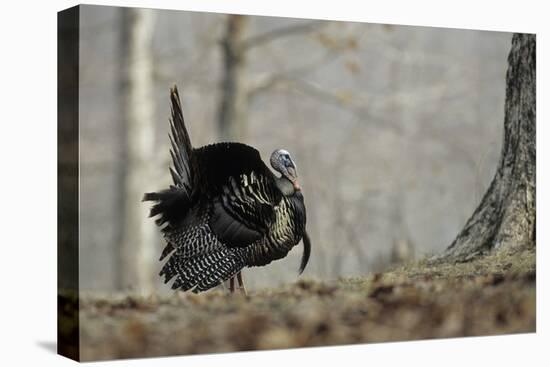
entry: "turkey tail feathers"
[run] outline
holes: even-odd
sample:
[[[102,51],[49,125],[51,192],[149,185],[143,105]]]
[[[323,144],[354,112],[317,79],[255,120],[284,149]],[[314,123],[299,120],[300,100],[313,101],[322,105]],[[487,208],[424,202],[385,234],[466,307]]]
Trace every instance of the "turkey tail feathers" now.
[[[161,226],[168,222],[169,226],[163,229],[175,227],[185,216],[190,208],[193,185],[193,179],[192,158],[193,150],[189,136],[185,124],[179,95],[176,85],[170,91],[171,109],[170,128],[170,132],[169,136],[171,144],[170,155],[171,155],[173,167],[170,167],[170,171],[174,185],[168,189],[159,192],[147,193],[143,196],[143,201],[156,201],[150,212],[150,217],[160,216],[156,221],[157,225]]]
[[[170,136],[171,147],[170,154],[173,162],[173,166],[170,170],[174,183],[177,187],[185,189],[189,194],[192,187],[193,171],[191,163],[193,150],[189,136],[185,124],[179,95],[176,85],[170,91],[171,108],[170,131]]]
[[[146,193],[143,197],[142,201],[154,201],[157,203],[152,206],[148,217],[153,217],[159,214],[159,218],[154,221],[159,226],[163,226],[166,222],[170,225],[164,229],[173,228],[178,224],[189,210],[190,204],[190,199],[186,191],[172,187],[172,188],[158,192]]]

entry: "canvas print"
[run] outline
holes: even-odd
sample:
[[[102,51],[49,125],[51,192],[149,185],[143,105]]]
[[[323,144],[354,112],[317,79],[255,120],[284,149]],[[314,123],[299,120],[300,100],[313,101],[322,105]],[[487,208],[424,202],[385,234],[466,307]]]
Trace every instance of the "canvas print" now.
[[[58,13],[58,353],[82,361],[261,350],[535,332],[536,232],[536,36],[532,34],[244,15],[82,5]]]

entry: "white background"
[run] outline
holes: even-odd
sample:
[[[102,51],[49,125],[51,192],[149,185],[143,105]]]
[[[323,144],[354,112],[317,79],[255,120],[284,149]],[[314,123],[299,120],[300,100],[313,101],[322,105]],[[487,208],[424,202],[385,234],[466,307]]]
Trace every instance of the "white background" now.
[[[0,174],[0,236],[0,362],[2,366],[20,365],[63,366],[75,363],[54,354],[56,331],[56,11],[78,4],[72,1],[4,2],[0,15],[1,85],[0,124]],[[548,82],[549,49],[548,14],[543,1],[425,1],[398,1],[380,0],[369,4],[365,1],[340,0],[322,4],[316,1],[216,1],[212,0],[176,1],[95,1],[96,4],[252,14],[417,25],[529,32],[537,32],[538,154],[537,311],[537,334],[382,344],[280,351],[103,362],[96,365],[141,366],[222,365],[226,366],[335,365],[385,365],[461,366],[470,365],[513,366],[548,366],[548,329],[548,294],[543,288],[548,288],[546,264],[548,260],[546,219],[548,175],[543,171],[548,159],[548,148],[540,142],[548,138],[548,129],[543,122],[548,120],[547,107],[540,101],[548,101]]]

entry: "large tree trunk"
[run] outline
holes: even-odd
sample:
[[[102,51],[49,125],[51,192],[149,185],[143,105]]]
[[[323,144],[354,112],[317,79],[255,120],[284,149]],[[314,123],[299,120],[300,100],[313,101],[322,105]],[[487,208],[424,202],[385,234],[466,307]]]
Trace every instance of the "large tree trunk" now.
[[[143,220],[148,217],[148,208],[140,201],[147,188],[143,186],[152,180],[152,168],[150,162],[153,155],[154,139],[154,99],[151,93],[153,89],[152,58],[152,34],[154,22],[154,12],[143,9],[122,9],[121,59],[121,72],[122,76],[121,91],[123,98],[122,112],[124,121],[123,142],[124,147],[122,187],[122,241],[119,254],[119,272],[118,287],[122,289],[131,288],[143,293],[148,293],[154,288],[153,267],[156,257],[154,243],[154,227],[150,221]]]
[[[528,246],[535,246],[536,193],[535,180],[536,144],[535,140],[536,130],[536,40],[535,35],[515,34],[512,39],[512,46],[508,59],[509,64],[506,79],[506,92],[503,147],[495,176],[479,205],[456,238],[441,257],[445,260],[458,261],[466,261],[495,249]]]
[[[248,110],[248,92],[246,89],[243,72],[245,65],[246,52],[244,48],[244,38],[247,22],[247,17],[240,15],[228,15],[227,20],[226,31],[222,43],[224,73],[221,88],[221,98],[220,107],[218,113],[218,126],[221,139],[226,141],[245,140],[247,132],[246,129],[247,123],[246,118]]]

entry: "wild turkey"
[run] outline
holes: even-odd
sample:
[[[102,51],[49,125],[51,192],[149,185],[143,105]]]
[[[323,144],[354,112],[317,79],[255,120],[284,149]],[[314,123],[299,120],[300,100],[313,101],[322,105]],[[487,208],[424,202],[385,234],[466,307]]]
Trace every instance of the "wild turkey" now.
[[[303,239],[304,249],[299,272],[303,272],[309,259],[311,246],[306,230],[306,212],[303,195],[297,181],[296,166],[288,152],[282,149],[274,151],[270,160],[271,166],[282,175],[278,178],[264,163],[256,149],[241,143],[218,143],[197,148],[192,147],[184,122],[178,91],[176,87],[170,90],[171,106],[171,155],[173,166],[169,169],[174,183],[168,189],[158,192],[145,194],[143,201],[156,201],[150,212],[150,217],[159,216],[156,220],[167,243],[159,260],[168,258],[160,273],[166,283],[175,278],[171,289],[198,292],[209,290],[230,278],[230,291],[234,291],[234,281],[236,276],[240,288],[245,292],[241,271],[245,267],[262,266],[286,256],[289,251]]]

